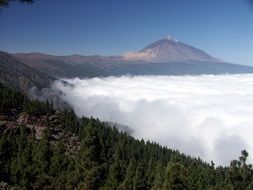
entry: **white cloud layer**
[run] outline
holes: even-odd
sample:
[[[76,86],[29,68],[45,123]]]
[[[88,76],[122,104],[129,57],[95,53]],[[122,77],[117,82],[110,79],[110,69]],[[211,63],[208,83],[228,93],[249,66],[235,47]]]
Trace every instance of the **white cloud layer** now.
[[[246,149],[253,155],[253,75],[231,75],[213,76],[209,75],[195,76],[146,76],[128,77],[130,76],[84,79],[66,79],[67,82],[74,85],[65,85],[59,81],[55,82],[53,87],[63,92],[62,98],[70,104],[79,116],[94,116],[106,121],[111,121],[127,125],[134,130],[133,135],[135,137],[158,142],[171,148],[175,148],[185,153],[195,156],[199,156],[208,161],[212,160],[219,164],[229,164],[229,161],[238,157],[242,149]]]

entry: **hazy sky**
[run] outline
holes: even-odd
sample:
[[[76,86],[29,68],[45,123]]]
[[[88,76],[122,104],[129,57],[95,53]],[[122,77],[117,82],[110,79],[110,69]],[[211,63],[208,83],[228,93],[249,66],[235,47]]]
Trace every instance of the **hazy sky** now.
[[[171,35],[179,40],[204,50],[210,54],[226,61],[243,64],[253,64],[252,52],[253,48],[253,5],[251,6],[248,0],[134,0],[43,0],[35,0],[35,3],[31,5],[21,5],[17,3],[11,3],[10,8],[2,8],[0,12],[0,49],[5,51],[14,52],[33,52],[37,51],[52,54],[91,54],[112,55],[121,54],[130,51],[140,49],[150,43],[166,36]]]

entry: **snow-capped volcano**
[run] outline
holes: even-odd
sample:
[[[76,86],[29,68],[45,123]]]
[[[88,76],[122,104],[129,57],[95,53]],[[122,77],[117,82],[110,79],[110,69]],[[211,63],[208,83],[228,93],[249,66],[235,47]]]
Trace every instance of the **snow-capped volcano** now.
[[[159,63],[166,62],[180,62],[190,60],[208,61],[215,62],[219,60],[209,55],[205,52],[199,49],[186,44],[179,41],[169,36],[169,37],[164,38],[153,43],[147,46],[143,49],[139,51],[135,52],[129,52],[123,55],[124,60],[140,60],[150,62],[161,62]]]

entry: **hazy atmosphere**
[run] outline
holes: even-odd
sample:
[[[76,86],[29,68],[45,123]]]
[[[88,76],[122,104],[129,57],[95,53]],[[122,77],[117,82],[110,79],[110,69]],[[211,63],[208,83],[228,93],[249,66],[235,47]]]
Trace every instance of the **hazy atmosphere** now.
[[[216,163],[228,165],[231,158],[238,158],[241,149],[247,149],[250,153],[253,152],[253,142],[252,138],[253,128],[252,108],[253,104],[253,75],[248,75],[230,75],[214,76],[210,75],[194,76],[145,76],[133,77],[129,76],[87,79],[67,79],[66,81],[72,85],[65,85],[59,81],[55,82],[53,87],[64,92],[62,98],[72,105],[74,109],[79,116],[94,116],[106,121],[112,121],[127,125],[134,130],[133,135],[140,139],[155,141],[167,146],[195,156],[200,156],[209,161],[214,160]]]

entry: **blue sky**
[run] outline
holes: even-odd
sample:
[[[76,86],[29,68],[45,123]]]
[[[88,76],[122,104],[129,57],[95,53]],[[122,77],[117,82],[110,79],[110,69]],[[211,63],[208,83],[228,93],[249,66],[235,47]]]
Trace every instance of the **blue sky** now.
[[[253,65],[253,3],[251,6],[248,0],[35,0],[35,3],[31,5],[23,5],[18,3],[12,2],[9,8],[1,8],[0,15],[0,49],[9,52],[41,52],[58,55],[73,54],[79,54],[88,55],[92,54],[109,55],[115,55],[124,53],[129,51],[138,50],[150,43],[166,36],[170,35],[181,41],[204,50],[210,54],[223,60],[236,63]]]

